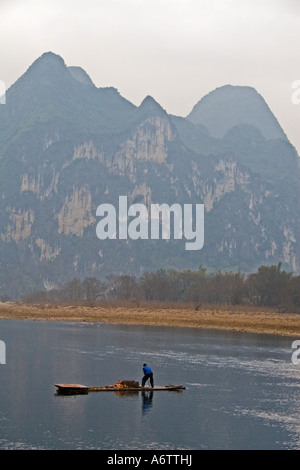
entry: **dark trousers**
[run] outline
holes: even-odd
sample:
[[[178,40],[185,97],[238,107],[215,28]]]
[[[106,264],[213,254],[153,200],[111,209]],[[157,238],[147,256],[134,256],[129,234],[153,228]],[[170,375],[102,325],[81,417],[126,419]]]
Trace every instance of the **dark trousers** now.
[[[153,373],[147,373],[147,375],[146,373],[142,379],[142,386],[144,387],[146,382],[147,382],[148,378],[150,381],[151,386],[153,389],[154,385],[153,378]]]

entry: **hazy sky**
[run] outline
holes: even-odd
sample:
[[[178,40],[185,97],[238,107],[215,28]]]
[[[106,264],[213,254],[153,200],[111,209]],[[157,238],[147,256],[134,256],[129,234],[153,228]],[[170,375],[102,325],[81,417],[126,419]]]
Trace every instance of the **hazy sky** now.
[[[138,106],[147,94],[153,96],[168,113],[185,117],[203,96],[215,88],[227,84],[252,86],[262,95],[282,126],[288,137],[300,155],[300,104],[292,103],[293,83],[300,79],[300,0],[0,0],[0,78],[8,87],[18,79],[34,61],[45,52],[50,51],[60,55],[68,66],[78,65],[85,69],[97,87],[114,86],[126,98]]]

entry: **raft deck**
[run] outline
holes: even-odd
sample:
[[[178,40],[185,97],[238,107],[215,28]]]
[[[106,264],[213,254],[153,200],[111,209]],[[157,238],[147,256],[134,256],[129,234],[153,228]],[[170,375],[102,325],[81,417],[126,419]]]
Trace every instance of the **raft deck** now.
[[[169,385],[153,387],[154,388],[148,387],[141,387],[143,386],[135,387],[127,387],[105,386],[93,386],[91,387],[79,384],[54,384],[57,388],[58,393],[63,394],[86,394],[90,392],[107,392],[111,391],[120,392],[132,392],[155,391],[176,391],[183,390],[186,388],[182,385]]]

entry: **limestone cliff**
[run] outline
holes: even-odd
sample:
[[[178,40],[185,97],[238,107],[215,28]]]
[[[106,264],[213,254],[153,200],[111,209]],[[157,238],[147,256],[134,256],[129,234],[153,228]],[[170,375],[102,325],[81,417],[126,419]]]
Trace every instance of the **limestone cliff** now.
[[[66,235],[75,235],[79,237],[83,236],[84,229],[96,221],[92,213],[92,196],[90,191],[85,187],[74,189],[70,195],[66,197],[63,205],[57,214],[58,224],[58,233],[63,233]]]

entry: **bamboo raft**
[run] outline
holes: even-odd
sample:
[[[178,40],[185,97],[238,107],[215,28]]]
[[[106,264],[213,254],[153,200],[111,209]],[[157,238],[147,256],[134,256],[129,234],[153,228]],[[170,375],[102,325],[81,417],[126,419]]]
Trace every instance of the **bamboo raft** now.
[[[87,386],[79,384],[55,384],[58,394],[68,395],[72,394],[87,394],[90,392],[107,392],[111,391],[118,392],[129,392],[162,391],[178,391],[186,389],[183,385],[169,385],[153,387],[143,387],[136,383],[132,381],[119,381],[115,385],[99,386]],[[134,383],[132,385],[128,384],[128,382]]]

